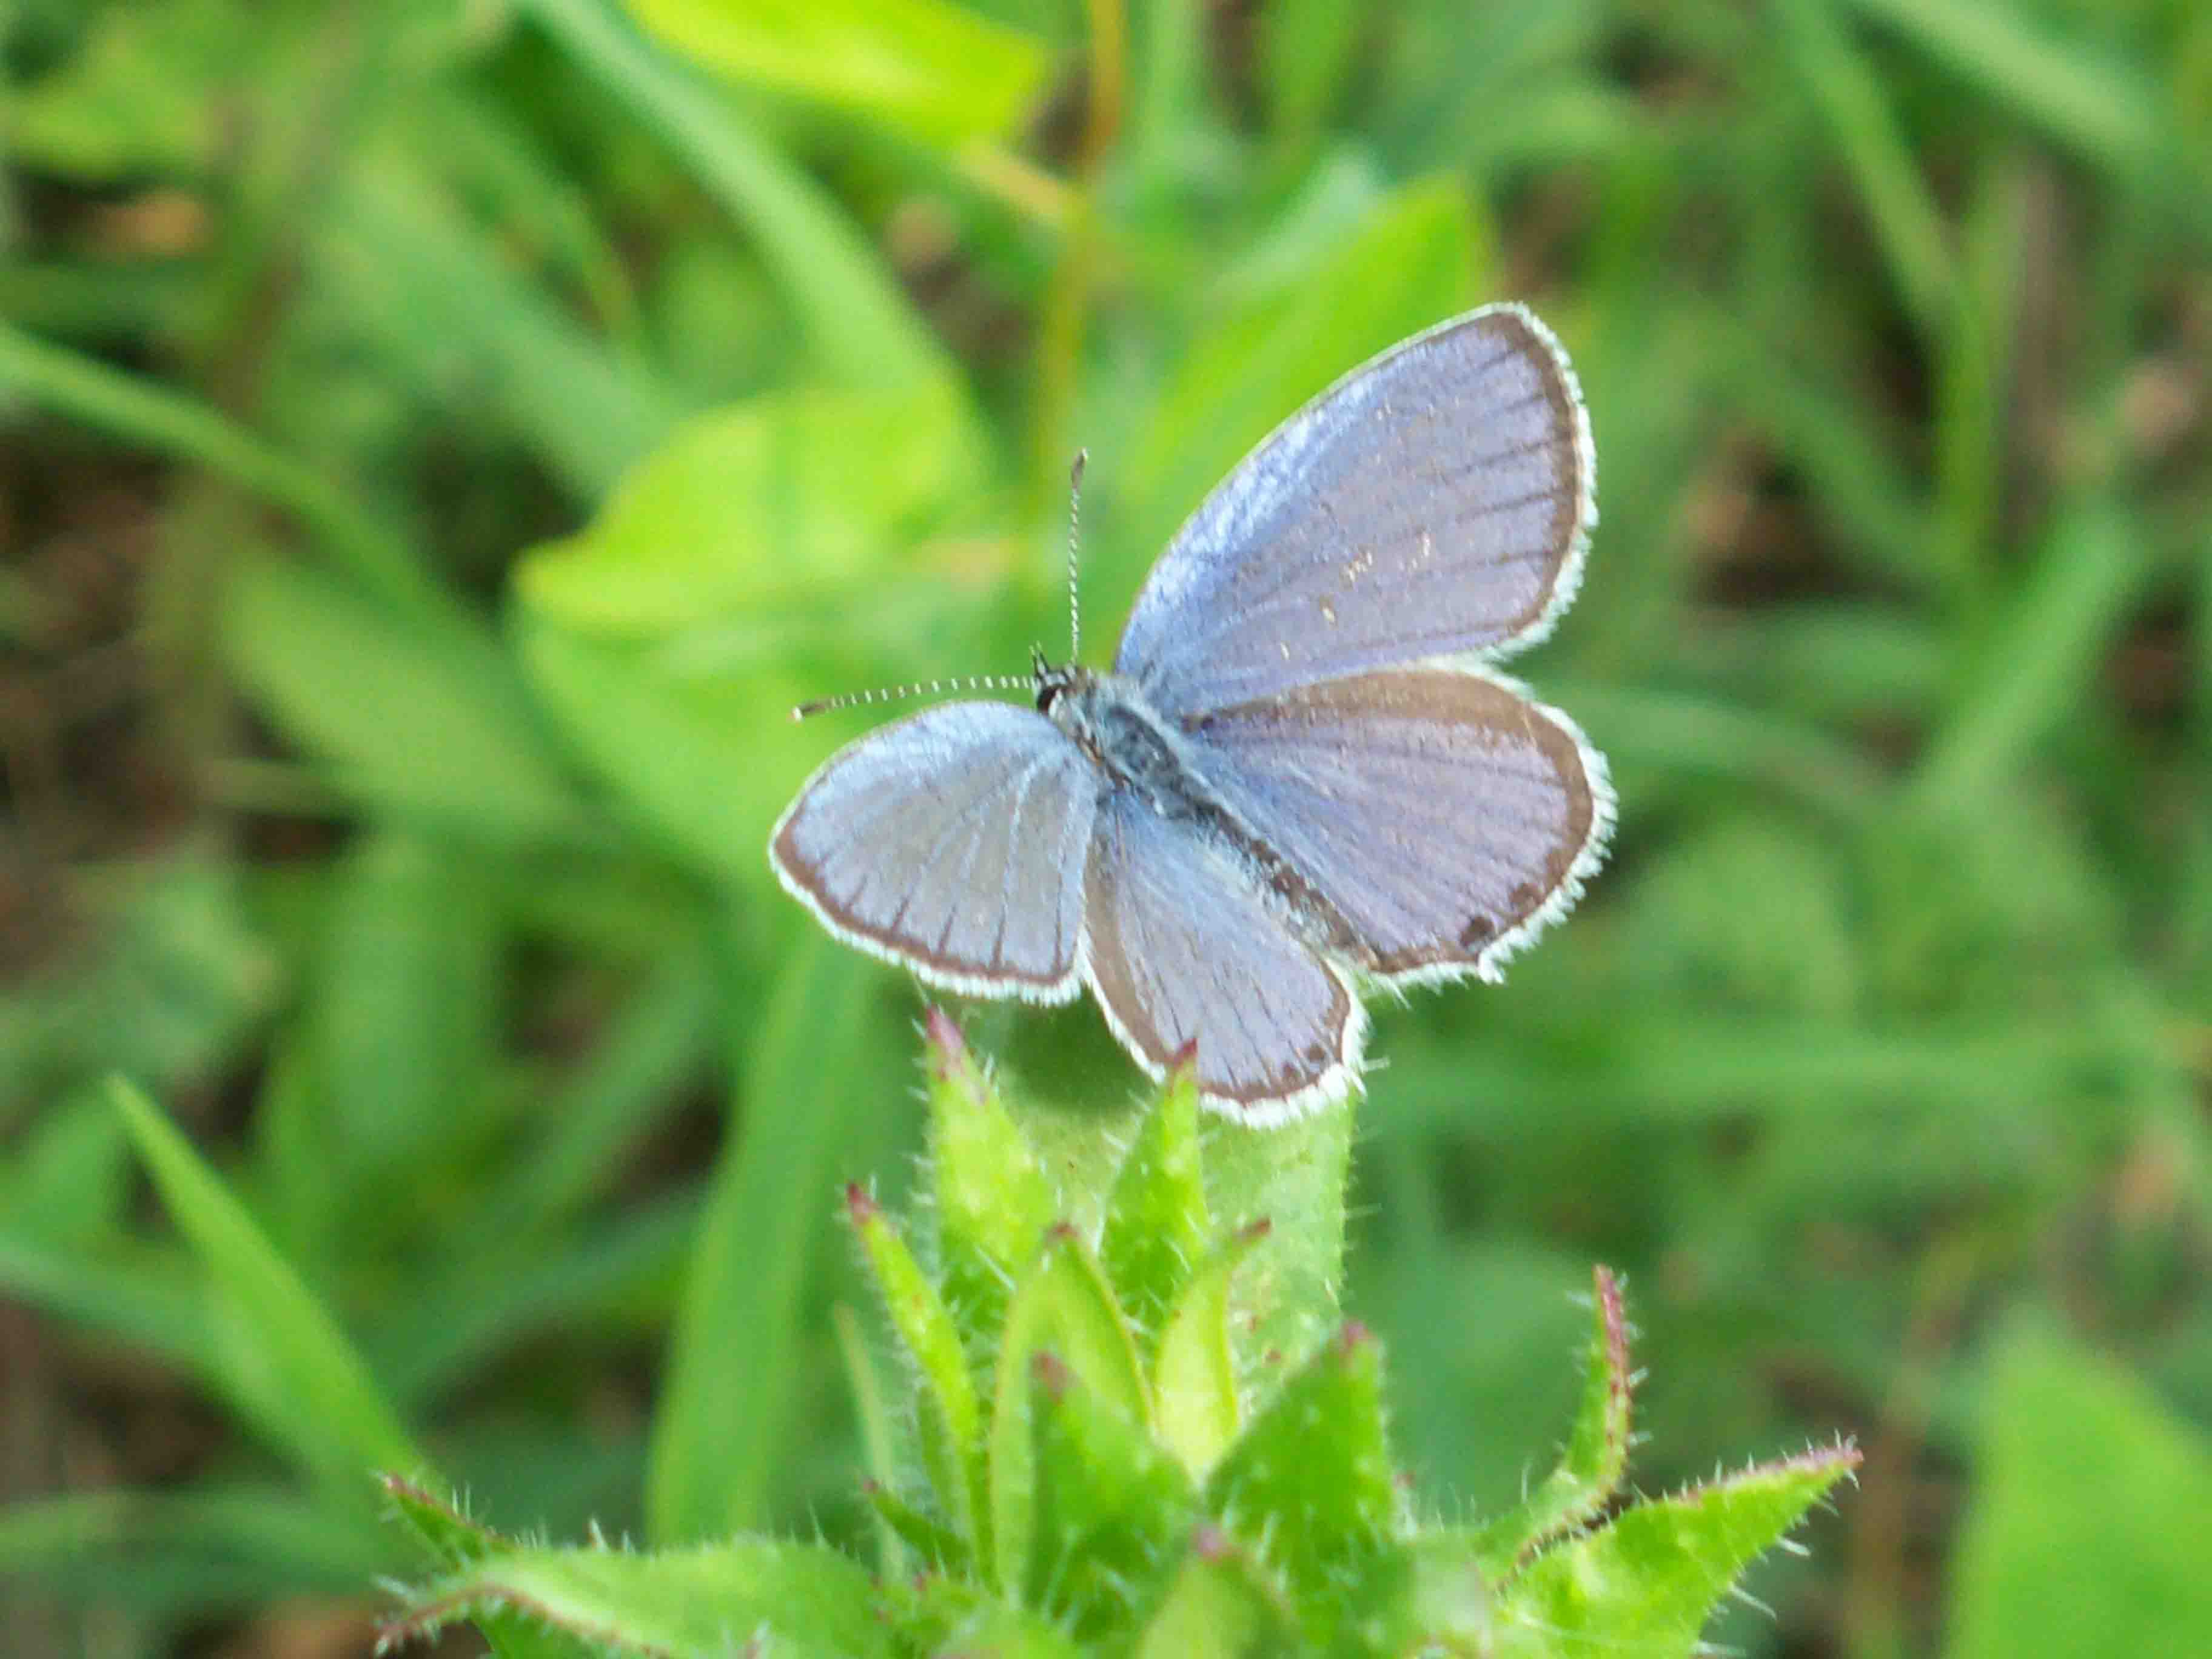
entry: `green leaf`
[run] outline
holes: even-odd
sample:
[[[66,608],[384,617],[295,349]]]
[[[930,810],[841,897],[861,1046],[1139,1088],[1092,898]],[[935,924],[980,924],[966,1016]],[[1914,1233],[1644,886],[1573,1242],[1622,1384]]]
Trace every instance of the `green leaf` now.
[[[333,578],[299,565],[253,562],[237,571],[225,596],[222,643],[234,671],[290,736],[335,763],[339,786],[387,808],[503,840],[572,836],[583,824],[581,809],[509,668],[488,638],[435,632]]]
[[[174,1364],[212,1374],[216,1368],[217,1334],[208,1312],[201,1304],[187,1262],[162,1256],[116,1264],[90,1258],[81,1247],[21,1234],[15,1217],[0,1222],[0,1292],[23,1304],[43,1309],[143,1348]]]
[[[797,781],[821,759],[819,738],[788,718],[801,692],[795,681],[707,675],[683,668],[662,642],[637,643],[568,629],[520,605],[510,614],[519,653],[536,691],[585,765],[605,779],[634,817],[698,870],[729,886],[767,890],[774,886],[765,853],[770,829]]]
[[[1631,1398],[1633,1382],[1625,1315],[1617,1279],[1601,1266],[1594,1272],[1594,1327],[1586,1355],[1583,1389],[1566,1446],[1554,1471],[1514,1510],[1483,1528],[1474,1552],[1485,1573],[1503,1579],[1532,1550],[1569,1530],[1593,1521],[1618,1491],[1626,1471],[1631,1434]]]
[[[1774,14],[1797,69],[1831,127],[1885,249],[1902,298],[1917,322],[1932,337],[1947,321],[1954,275],[1942,221],[1887,105],[1879,79],[1835,23],[1829,0],[1783,0]]]
[[[2094,501],[2079,504],[2056,520],[2041,557],[2006,615],[1988,630],[1972,665],[1964,696],[1951,718],[1932,740],[1911,787],[1918,808],[1944,820],[1972,813],[2045,732],[2064,718],[2092,678],[2098,663],[2152,568],[2143,538],[2117,505]]]
[[[1230,1332],[1231,1280],[1237,1267],[1272,1231],[1272,1224],[1261,1219],[1240,1231],[1202,1263],[1168,1316],[1158,1343],[1153,1368],[1153,1385],[1159,1438],[1195,1478],[1204,1479],[1236,1437],[1240,1419],[1240,1400]]]
[[[1126,1626],[1139,1605],[1152,1599],[1194,1516],[1195,1489],[1179,1462],[1162,1452],[1122,1412],[1105,1404],[1051,1352],[1040,1352],[1031,1365],[1035,1500],[1029,1565],[1023,1582],[1022,1601],[1064,1620],[1079,1638],[1093,1640]]]
[[[984,1349],[1000,1330],[1012,1284],[1035,1260],[1040,1240],[1054,1218],[1054,1195],[1029,1143],[1010,1115],[995,1083],[966,1044],[957,1025],[939,1010],[933,1008],[927,1018],[931,1167],[945,1297],[969,1342]]]
[[[129,1146],[112,1106],[94,1089],[54,1103],[0,1163],[0,1210],[9,1234],[39,1246],[83,1250],[121,1219],[129,1195]]]
[[[1021,1278],[1010,1302],[997,1355],[990,1433],[991,1539],[998,1584],[1007,1590],[1022,1584],[1032,1554],[1032,1519],[1036,1489],[1031,1417],[1033,1368],[1039,1354],[1052,1353],[1104,1407],[1120,1412],[1133,1424],[1149,1428],[1150,1410],[1132,1339],[1097,1263],[1073,1230],[1061,1225],[1048,1231],[1033,1266]]]
[[[1279,1585],[1236,1541],[1209,1524],[1196,1528],[1163,1605],[1147,1623],[1133,1652],[1134,1659],[1268,1659],[1300,1650],[1297,1622]]]
[[[574,318],[518,266],[504,226],[476,222],[448,202],[410,159],[376,149],[357,159],[326,216],[317,274],[395,363],[441,398],[459,372],[481,388],[506,427],[576,495],[587,497],[605,489],[664,438],[684,410],[679,393],[634,355],[621,353]]]
[[[1110,1282],[1139,1334],[1139,1346],[1148,1354],[1160,1339],[1165,1322],[1208,1244],[1212,1231],[1204,1189],[1195,1074],[1188,1065],[1178,1068],[1145,1119],[1109,1188],[1099,1250]]]
[[[365,1504],[333,1503],[290,1486],[240,1485],[204,1477],[190,1486],[170,1491],[107,1490],[19,1501],[0,1509],[0,1589],[11,1596],[21,1589],[106,1610],[109,1615],[176,1621],[234,1613],[238,1607],[301,1596],[358,1597],[366,1583],[407,1566],[406,1550]]]
[[[309,1005],[320,1085],[318,1103],[327,1114],[325,1140],[337,1153],[345,1176],[367,1182],[404,1168],[422,1169],[442,1140],[470,1124],[489,1081],[495,1048],[500,946],[482,874],[465,849],[398,829],[367,832],[338,861],[317,994]]]
[[[166,1206],[204,1267],[217,1338],[215,1381],[236,1407],[343,1501],[358,1501],[373,1471],[428,1469],[428,1462],[414,1444],[337,1324],[268,1243],[258,1225],[163,1115],[129,1085],[116,1079],[109,1092]]]
[[[609,11],[603,0],[522,0],[522,6],[553,34],[584,70],[639,112],[696,171],[701,182],[748,231],[803,324],[816,356],[844,384],[867,386],[961,384],[951,361],[906,301],[871,246],[838,206],[794,161],[765,144],[725,101],[661,57]]]
[[[2212,1578],[2205,1571],[2203,1518],[2212,1509],[2212,1444],[2130,1375],[2044,1328],[2017,1328],[2001,1344],[1984,1401],[1977,1482],[1954,1566],[1948,1659],[2037,1659],[2037,1656],[2172,1652],[2183,1632],[2212,1631]]]
[[[549,1634],[561,1642],[551,1651],[710,1656],[729,1653],[733,1640],[796,1659],[860,1659],[897,1652],[890,1628],[879,1615],[881,1600],[866,1571],[825,1547],[742,1540],[692,1549],[641,1555],[607,1548],[511,1549],[409,1590],[407,1610],[385,1625],[385,1643],[421,1639],[465,1620],[531,1641]]]
[[[1856,1450],[1840,1446],[1748,1469],[1738,1476],[1628,1509],[1607,1526],[1553,1547],[1498,1591],[1495,1606],[1495,1652],[1503,1659],[1542,1656],[1582,1648],[1649,1656],[1692,1656],[1718,1602],[1754,1559],[1771,1547],[1859,1463]]]
[[[1884,22],[1978,86],[1993,100],[2010,105],[2061,139],[2104,165],[2125,167],[2138,162],[2151,147],[2155,98],[2144,76],[2076,41],[2051,38],[2036,22],[2031,9],[1961,0],[1850,0],[1857,11]]]
[[[447,1257],[410,1306],[387,1317],[370,1349],[396,1396],[404,1402],[428,1401],[494,1364],[521,1339],[613,1316],[640,1304],[660,1310],[696,1239],[703,1206],[696,1186],[610,1211],[605,1218],[579,1224],[555,1243],[509,1241],[522,1245],[489,1258]]]
[[[800,1327],[808,1312],[810,1281],[826,1239],[836,1162],[850,1156],[860,1121],[900,1097],[884,1059],[892,1044],[879,1026],[873,965],[810,927],[789,951],[757,1030],[748,1035],[746,1063],[671,1338],[666,1379],[649,1447],[645,1511],[653,1536],[669,1543],[722,1534],[765,1519],[775,1476],[794,1446],[801,1399]]]
[[[482,1261],[571,1218],[592,1198],[622,1157],[680,1104],[684,1087],[709,1060],[721,1012],[709,952],[701,942],[659,941],[659,966],[610,1022],[592,1054],[544,1104],[544,1118],[482,1201],[455,1255]]]
[[[26,334],[0,318],[0,386],[139,447],[201,465],[287,509],[365,586],[399,605],[426,616],[447,614],[446,599],[428,584],[412,550],[390,534],[312,468],[276,452],[204,402]]]
[[[1386,1441],[1379,1343],[1357,1323],[1348,1323],[1296,1374],[1253,1422],[1206,1482],[1206,1505],[1279,1574],[1301,1607],[1310,1632],[1322,1626],[1334,1583],[1356,1563],[1397,1535],[1403,1523],[1402,1502]]]
[[[586,632],[651,635],[706,625],[728,626],[764,606],[846,595],[883,571],[894,554],[931,525],[972,501],[983,488],[984,450],[973,428],[939,383],[927,382],[882,390],[793,389],[696,416],[626,475],[586,532],[532,550],[516,574],[517,593],[544,616]]]
[[[1210,1121],[1204,1129],[1204,1159],[1212,1215],[1239,1231],[1259,1220],[1270,1224],[1231,1282],[1231,1336],[1240,1376],[1262,1379],[1283,1376],[1301,1363],[1338,1326],[1344,1249],[1346,1181],[1350,1166],[1354,1101],[1278,1127],[1257,1132],[1233,1124]]]
[[[149,3],[89,13],[86,35],[64,70],[10,91],[8,143],[16,165],[119,185],[150,177],[205,175],[215,168],[224,149],[223,112],[241,85],[251,84],[266,37],[246,15],[224,4]]]
[[[977,1517],[985,1498],[981,1409],[953,1315],[888,1218],[857,1183],[847,1188],[847,1211],[887,1314],[904,1347],[916,1388],[921,1451],[940,1510],[960,1537],[975,1539]]]
[[[720,73],[779,92],[819,98],[937,143],[1005,132],[1039,94],[1047,61],[1045,45],[1027,34],[943,0],[629,0],[630,9],[660,39]]]

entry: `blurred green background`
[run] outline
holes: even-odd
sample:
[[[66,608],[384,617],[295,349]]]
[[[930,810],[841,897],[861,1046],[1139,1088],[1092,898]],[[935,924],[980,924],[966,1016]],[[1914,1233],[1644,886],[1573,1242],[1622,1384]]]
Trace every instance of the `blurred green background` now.
[[[1624,1269],[1642,1333],[1644,1490],[1847,1432],[1867,1451],[1863,1478],[1712,1635],[1759,1656],[2212,1652],[2212,10],[2194,0],[124,0],[0,4],[0,1647],[11,1656],[361,1654],[383,1573],[404,1564],[349,1449],[404,1430],[498,1524],[670,1540],[750,1526],[866,1540],[840,1333],[863,1297],[831,1219],[839,1182],[911,1182],[919,995],[903,978],[824,941],[769,878],[767,827],[809,769],[872,719],[788,720],[799,698],[939,673],[1022,671],[1031,640],[1060,651],[1067,464],[1087,446],[1085,591],[1095,662],[1179,517],[1281,415],[1375,349],[1478,301],[1526,299],[1565,339],[1592,406],[1602,518],[1581,600],[1524,672],[1612,757],[1623,808],[1613,858],[1577,914],[1510,976],[1378,1009],[1347,1303],[1389,1340],[1400,1445],[1432,1510],[1479,1514],[1543,1468],[1566,1419],[1589,1263]],[[276,1309],[155,1198],[100,1079],[121,1072],[174,1115],[313,1294]],[[1058,1014],[969,1009],[969,1032],[1033,1098],[1128,1099],[1139,1082],[1085,1004]],[[359,1345],[389,1413],[317,1392],[316,1306]]]

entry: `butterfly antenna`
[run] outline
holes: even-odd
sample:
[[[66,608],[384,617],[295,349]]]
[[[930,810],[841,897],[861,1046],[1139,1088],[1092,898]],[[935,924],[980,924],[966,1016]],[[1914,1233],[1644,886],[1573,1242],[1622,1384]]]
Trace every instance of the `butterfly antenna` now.
[[[1071,624],[1071,664],[1080,659],[1079,570],[1079,505],[1081,483],[1087,464],[1087,449],[1079,449],[1072,464],[1070,479],[1071,498],[1067,557],[1067,577]]]
[[[792,709],[794,721],[846,708],[896,701],[912,696],[937,695],[958,690],[1030,690],[1034,682],[1027,676],[989,675],[943,678],[842,694],[803,703]]]

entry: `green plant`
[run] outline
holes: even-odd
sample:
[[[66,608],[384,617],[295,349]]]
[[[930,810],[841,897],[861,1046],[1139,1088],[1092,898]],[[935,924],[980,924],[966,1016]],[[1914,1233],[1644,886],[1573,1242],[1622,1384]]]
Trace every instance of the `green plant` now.
[[[1424,1524],[1388,1448],[1379,1342],[1334,1311],[1348,1111],[1265,1133],[1202,1125],[1190,1077],[1179,1073],[1133,1127],[1094,1123],[1043,1158],[950,1020],[930,1018],[933,1270],[866,1189],[848,1188],[846,1211],[904,1365],[912,1468],[868,1487],[884,1537],[876,1574],[832,1547],[750,1538],[658,1553],[519,1543],[478,1527],[416,1483],[389,1478],[388,1492],[439,1565],[386,1631],[390,1643],[472,1620],[501,1653],[716,1654],[743,1637],[757,1650],[830,1655],[1136,1656],[1692,1653],[1716,1603],[1748,1565],[1857,1464],[1850,1445],[1814,1450],[1656,1500],[1623,1501],[1634,1376],[1619,1283],[1598,1268],[1582,1400],[1558,1467],[1514,1509],[1478,1525]],[[1278,1228],[1270,1205],[1299,1212]]]

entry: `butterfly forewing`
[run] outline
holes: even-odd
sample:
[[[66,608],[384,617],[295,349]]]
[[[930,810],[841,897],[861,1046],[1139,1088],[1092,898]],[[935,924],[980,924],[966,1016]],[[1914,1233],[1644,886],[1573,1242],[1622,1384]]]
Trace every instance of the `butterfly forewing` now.
[[[1565,717],[1530,701],[1516,688],[1477,673],[1433,668],[1380,672],[1328,682],[1217,711],[1191,724],[1196,761],[1219,796],[1335,913],[1354,965],[1381,978],[1449,977],[1468,971],[1493,977],[1501,961],[1571,904],[1600,857],[1613,807],[1602,761]]]
[[[1006,703],[960,702],[929,710],[858,741],[831,758],[808,782],[775,830],[770,857],[782,883],[840,936],[878,955],[907,963],[931,982],[965,994],[1063,1001],[1078,993],[1083,876],[1097,792],[1097,771],[1066,736],[1035,710]]]
[[[1282,915],[1218,847],[1126,791],[1109,796],[1100,805],[1087,877],[1087,973],[1103,1010],[1121,1042],[1157,1076],[1194,1042],[1200,1088],[1210,1103],[1250,1122],[1272,1122],[1341,1096],[1347,1087],[1364,1030],[1364,1012],[1343,980],[1288,930]]]
[[[1336,677],[1443,657],[1504,653],[1537,639],[1572,596],[1594,510],[1594,461],[1579,390],[1555,339],[1518,306],[1480,310],[1411,340],[1348,376],[1278,428],[1204,502],[1162,557],[1133,611],[1116,661],[1166,713],[1201,711]]]

